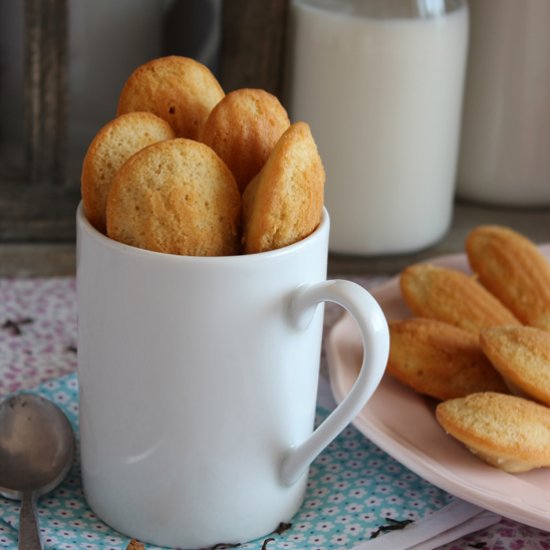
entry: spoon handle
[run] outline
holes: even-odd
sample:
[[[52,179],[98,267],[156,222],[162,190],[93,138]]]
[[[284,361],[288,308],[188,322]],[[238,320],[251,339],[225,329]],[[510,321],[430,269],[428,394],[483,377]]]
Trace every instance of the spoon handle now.
[[[29,491],[27,491],[22,494],[19,522],[19,550],[42,550],[42,545],[39,532],[39,528],[36,515],[35,506],[35,497],[33,493]]]

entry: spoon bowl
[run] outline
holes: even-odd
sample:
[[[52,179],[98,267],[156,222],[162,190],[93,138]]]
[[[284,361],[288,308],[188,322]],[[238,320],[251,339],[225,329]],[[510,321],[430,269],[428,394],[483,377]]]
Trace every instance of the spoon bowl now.
[[[64,478],[72,465],[75,445],[73,432],[69,421],[60,409],[45,398],[32,394],[20,394],[9,397],[0,404],[0,494],[6,497],[21,500],[20,525],[19,534],[20,538],[19,547],[41,548],[34,508],[35,502],[38,497],[54,489]],[[26,540],[26,546],[21,545]]]

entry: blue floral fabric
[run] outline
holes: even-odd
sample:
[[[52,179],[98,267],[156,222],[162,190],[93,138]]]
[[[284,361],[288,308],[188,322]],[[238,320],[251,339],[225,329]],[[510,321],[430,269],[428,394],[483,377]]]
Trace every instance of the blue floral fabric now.
[[[289,526],[261,539],[242,544],[238,548],[265,550],[293,549],[324,550],[348,549],[403,522],[419,519],[449,503],[453,497],[425,481],[398,463],[369,441],[351,425],[321,454],[311,467],[308,488],[304,504]],[[46,549],[67,550],[125,550],[129,542],[128,538],[114,531],[95,516],[84,500],[80,478],[79,456],[77,451],[74,465],[64,482],[54,491],[38,500],[38,512],[43,542]],[[58,404],[71,421],[78,441],[78,385],[76,375],[71,374],[62,378],[46,382],[34,391]],[[17,549],[19,502],[0,498],[0,548]],[[317,421],[322,420],[328,412],[318,408]],[[147,550],[159,548],[146,544]]]

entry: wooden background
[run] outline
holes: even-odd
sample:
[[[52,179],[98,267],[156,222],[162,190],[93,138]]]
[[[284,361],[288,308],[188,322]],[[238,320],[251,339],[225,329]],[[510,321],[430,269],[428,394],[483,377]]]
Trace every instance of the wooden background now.
[[[80,198],[79,166],[81,158],[64,158],[62,143],[64,135],[63,118],[65,111],[66,88],[52,85],[52,76],[70,61],[62,41],[53,46],[46,41],[54,34],[66,32],[66,19],[62,14],[71,0],[1,0],[0,5],[0,24],[6,2],[24,2],[27,25],[45,51],[42,59],[37,59],[35,50],[28,51],[25,60],[31,82],[35,82],[40,74],[48,93],[24,92],[28,112],[24,118],[28,126],[35,116],[35,133],[27,131],[27,143],[9,144],[2,141],[2,128],[0,124],[0,276],[72,274],[74,270],[75,211]],[[230,91],[242,87],[261,87],[277,95],[285,106],[285,67],[289,0],[220,0],[221,6],[216,23],[219,29],[219,57],[215,71],[225,90]],[[462,251],[465,236],[475,226],[484,223],[508,224],[537,242],[550,242],[550,207],[523,209],[501,208],[457,202],[451,227],[447,235],[433,246],[413,254],[397,256],[367,258],[330,255],[329,271],[332,275],[394,273],[409,263],[438,255]],[[183,5],[193,1],[198,5],[204,0],[179,0]],[[164,52],[186,55],[186,51],[169,51]],[[38,107],[44,111],[41,116],[35,112]],[[181,25],[176,25],[177,32],[181,35]],[[0,71],[0,92],[3,83]]]
[[[65,150],[63,142],[65,130],[63,118],[66,113],[66,79],[61,78],[61,85],[52,83],[52,75],[59,74],[69,61],[66,48],[67,0],[24,0],[26,36],[25,64],[26,68],[25,105],[26,143],[4,144],[0,129],[0,243],[73,243],[75,236],[75,212],[80,196],[78,170],[68,174],[68,166],[80,164],[81,159],[64,159]],[[278,95],[282,92],[284,48],[287,8],[287,0],[228,0],[222,3],[219,67],[219,79],[226,92],[241,87],[261,87]],[[53,35],[58,36],[57,43],[52,43]]]

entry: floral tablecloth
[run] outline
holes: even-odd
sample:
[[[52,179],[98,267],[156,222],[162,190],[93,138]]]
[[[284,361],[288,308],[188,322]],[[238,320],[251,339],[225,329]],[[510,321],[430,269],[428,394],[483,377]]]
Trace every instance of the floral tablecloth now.
[[[383,536],[384,532],[398,525],[417,520],[451,502],[454,497],[421,479],[391,458],[350,426],[312,465],[306,501],[292,523],[270,537],[244,544],[239,547],[272,550],[280,548],[319,549],[347,549],[377,534]],[[39,278],[35,279],[0,279],[0,397],[19,391],[32,389],[54,401],[63,408],[78,434],[78,385],[75,373],[77,363],[75,285],[74,278]],[[43,538],[46,548],[65,549],[125,549],[129,540],[102,523],[86,505],[80,484],[78,454],[70,474],[60,488],[39,500],[39,512]],[[442,547],[448,550],[479,548],[496,550],[505,549],[550,549],[550,534],[503,518],[498,524]],[[0,548],[17,548],[18,502],[0,498]],[[341,312],[335,306],[327,304],[325,327],[329,331]],[[380,279],[361,278],[355,280],[367,288],[379,283]],[[327,412],[320,406],[317,418],[322,418]]]

